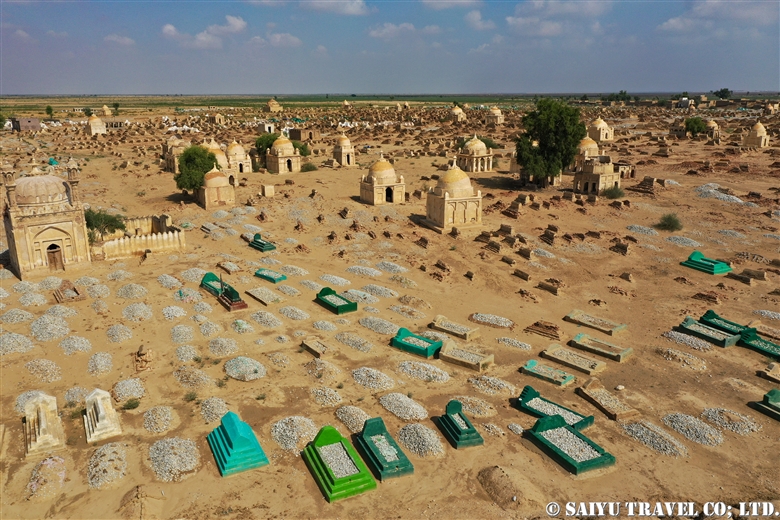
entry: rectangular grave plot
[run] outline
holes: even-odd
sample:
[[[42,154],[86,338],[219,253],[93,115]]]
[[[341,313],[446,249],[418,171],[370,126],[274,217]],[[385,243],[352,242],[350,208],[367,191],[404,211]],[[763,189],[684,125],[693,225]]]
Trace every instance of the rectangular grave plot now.
[[[367,420],[364,425],[363,431],[355,437],[355,445],[369,467],[377,478],[381,481],[414,473],[414,467],[400,447],[388,432],[381,417],[376,417]]]
[[[260,287],[244,291],[249,295],[260,302],[269,307],[272,304],[277,304],[281,303],[285,301],[282,297],[265,287]]]
[[[607,368],[606,363],[589,357],[574,351],[567,349],[559,344],[553,344],[540,354],[544,357],[553,360],[568,367],[585,373],[591,375],[601,372]]]
[[[581,433],[566,424],[560,416],[554,416],[539,419],[529,432],[531,439],[547,454],[568,471],[576,475],[589,471],[615,465],[615,457],[608,453],[604,449]]]
[[[570,346],[619,362],[627,360],[633,353],[633,348],[624,348],[614,344],[595,338],[581,332],[569,342]]]
[[[429,359],[439,353],[443,345],[442,341],[437,341],[411,333],[407,328],[400,328],[396,334],[391,340],[391,346],[412,354],[418,355]]]
[[[759,320],[752,320],[747,326],[751,328],[755,328],[758,334],[767,338],[771,340],[780,340],[780,329],[770,327],[764,324]]]
[[[340,296],[331,288],[325,287],[316,295],[315,302],[321,305],[335,314],[339,315],[357,311],[358,307],[357,303],[348,300]]]
[[[317,358],[322,358],[334,350],[315,337],[311,336],[306,338],[302,341],[301,346],[308,352]]]
[[[262,268],[257,270],[254,274],[255,276],[275,284],[279,283],[287,279],[287,276],[281,273],[266,268]]]
[[[439,417],[438,422],[438,426],[446,438],[455,449],[458,449],[475,446],[479,446],[484,444],[484,440],[471,422],[462,411],[462,403],[456,400],[451,400],[447,405],[445,409],[445,414]]]
[[[452,322],[442,315],[437,315],[429,326],[432,329],[444,332],[451,335],[468,341],[479,337],[479,329],[464,325]]]
[[[485,370],[494,363],[494,354],[484,354],[461,348],[459,348],[453,341],[447,340],[444,344],[439,352],[439,359],[446,362],[471,369],[480,372]]]
[[[741,334],[739,342],[740,346],[746,347],[778,360],[780,360],[780,346],[767,340],[765,340],[759,337],[755,329],[745,329]]]
[[[566,386],[575,381],[575,376],[564,371],[541,363],[537,360],[531,359],[521,368],[521,372],[554,384],[558,386]]]
[[[567,424],[578,430],[581,430],[593,424],[595,419],[594,416],[586,416],[559,404],[551,401],[542,397],[539,392],[529,385],[525,385],[516,403],[517,408],[526,412],[535,417],[546,417],[556,415],[560,415]]]
[[[721,347],[727,347],[735,345],[740,340],[740,335],[727,332],[709,326],[699,322],[690,317],[686,317],[682,323],[677,327],[679,331],[702,339]]]
[[[564,320],[577,324],[593,328],[609,335],[613,335],[626,329],[626,325],[590,315],[580,310],[574,310],[564,317]]]
[[[634,419],[641,415],[637,410],[632,408],[621,401],[607,390],[603,386],[597,379],[592,378],[581,387],[576,389],[576,393],[592,404],[606,415],[610,419],[616,421],[624,421]]]
[[[719,316],[715,311],[710,309],[697,321],[711,327],[733,334],[739,334],[748,327],[746,327],[737,323],[725,319]]]
[[[258,250],[262,252],[266,252],[276,250],[276,246],[272,243],[262,239],[261,234],[255,233],[253,239],[249,242],[249,246],[254,249]]]
[[[328,502],[350,497],[376,488],[376,482],[372,477],[368,469],[349,442],[333,426],[324,426],[313,441],[308,444],[301,453],[303,459]]]

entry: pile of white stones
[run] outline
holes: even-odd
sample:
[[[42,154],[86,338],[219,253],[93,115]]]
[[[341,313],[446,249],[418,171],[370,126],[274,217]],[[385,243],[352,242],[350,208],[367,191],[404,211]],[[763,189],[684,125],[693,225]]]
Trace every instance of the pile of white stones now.
[[[343,406],[337,409],[335,413],[336,417],[343,422],[352,433],[358,433],[362,431],[365,421],[369,419],[370,415],[358,407],[347,405],[348,406]]]
[[[99,489],[108,484],[118,481],[126,476],[127,469],[127,465],[125,445],[118,442],[112,442],[104,445],[97,449],[90,458],[87,470],[88,481],[89,487]]]
[[[335,339],[344,344],[362,352],[369,352],[373,348],[373,344],[357,335],[350,332],[343,332],[335,335]]]
[[[114,385],[113,392],[118,401],[125,401],[132,398],[142,398],[145,394],[145,389],[140,378],[129,378],[118,382]]]
[[[670,427],[690,440],[704,445],[713,446],[720,445],[723,441],[723,436],[718,430],[708,425],[699,419],[689,415],[680,413],[672,413],[663,418],[663,423]]]
[[[110,353],[104,352],[97,352],[91,356],[88,362],[88,373],[94,376],[98,376],[111,371],[113,367],[112,357]]]
[[[283,324],[274,314],[266,311],[259,311],[252,314],[250,317],[259,324],[265,327],[270,328],[274,328]]]
[[[428,418],[428,412],[424,407],[412,399],[401,393],[391,393],[383,396],[379,400],[381,405],[387,410],[403,420],[409,421],[414,420],[422,420]]]
[[[395,386],[393,379],[380,371],[369,367],[362,367],[352,371],[352,376],[356,383],[366,388],[374,390],[389,390]]]
[[[144,321],[152,318],[152,310],[150,306],[140,302],[138,303],[134,303],[129,305],[123,309],[123,317],[129,321],[138,322]]]
[[[627,434],[651,449],[661,454],[674,457],[685,457],[689,454],[687,448],[667,432],[658,426],[647,421],[630,423],[620,423],[620,425]]]
[[[439,382],[441,383],[449,381],[450,377],[448,373],[431,364],[418,361],[404,361],[398,364],[398,368],[399,372],[403,373],[415,379],[416,379],[428,382]]]
[[[232,378],[243,381],[250,381],[262,378],[266,375],[266,368],[259,362],[249,357],[239,356],[226,362],[224,366],[226,374]]]
[[[298,456],[300,450],[317,435],[318,431],[314,422],[307,418],[302,416],[289,416],[273,424],[271,430],[272,439],[279,444],[281,448]]]
[[[0,335],[0,355],[4,355],[12,353],[24,353],[30,351],[33,347],[32,341],[26,336],[12,332],[7,332],[7,333]]]
[[[149,458],[152,464],[152,468],[159,480],[166,482],[179,481],[184,473],[194,471],[197,467],[199,463],[199,454],[196,444],[191,440],[174,437],[155,442],[149,449]]]
[[[223,399],[216,397],[211,397],[204,400],[201,404],[201,414],[206,423],[212,422],[221,419],[228,411],[227,404]]]
[[[399,430],[398,437],[400,443],[411,452],[421,457],[433,456],[442,454],[444,450],[439,437],[435,431],[419,423],[414,423],[405,426]]]
[[[543,431],[540,435],[559,449],[568,456],[577,462],[582,462],[598,458],[601,455],[589,445],[566,428],[561,427]]]
[[[340,403],[342,399],[339,393],[335,390],[325,387],[316,387],[309,390],[316,402],[322,406],[334,406]]]
[[[142,298],[147,295],[148,291],[142,286],[138,284],[131,283],[120,287],[117,291],[117,296],[124,299],[137,299]]]
[[[183,386],[189,388],[199,388],[211,384],[213,380],[203,371],[191,366],[183,365],[174,371],[174,378]]]
[[[662,336],[673,342],[686,345],[695,350],[702,351],[707,351],[712,348],[711,344],[699,338],[673,330],[662,333]]]
[[[398,331],[400,327],[388,321],[381,318],[371,317],[365,317],[358,320],[359,324],[379,334],[390,335],[395,335]]]
[[[68,356],[78,352],[89,352],[92,347],[91,342],[86,338],[74,336],[70,336],[62,340],[59,345]]]
[[[178,306],[165,306],[162,311],[164,318],[169,321],[177,318],[186,316],[187,314],[186,310]]]
[[[288,318],[296,321],[309,319],[311,315],[295,307],[291,306],[287,306],[278,309],[279,313]]]
[[[238,351],[238,347],[237,343],[234,339],[218,337],[213,339],[209,343],[209,349],[211,354],[216,357],[222,357],[234,354]]]
[[[173,417],[173,409],[168,406],[155,406],[144,413],[143,418],[144,418],[143,425],[146,430],[155,433],[161,433],[167,431],[170,427]]]
[[[518,392],[516,387],[510,383],[499,378],[483,375],[479,376],[468,380],[476,389],[486,394],[491,395],[499,394],[500,393],[508,395],[516,395]]]
[[[468,414],[475,417],[487,417],[495,415],[497,412],[494,407],[484,400],[475,397],[465,396],[456,396],[452,398],[461,402],[463,411]]]
[[[761,425],[757,423],[749,416],[730,410],[722,408],[708,408],[701,414],[705,419],[721,428],[744,436],[761,430]]]
[[[31,322],[31,334],[37,341],[49,341],[65,337],[71,332],[66,321],[62,318],[55,316],[45,314]]]
[[[132,331],[127,327],[121,324],[117,324],[112,326],[108,328],[106,332],[110,342],[115,343],[119,343],[128,340],[132,338]]]
[[[37,377],[39,381],[46,383],[54,382],[60,380],[62,377],[60,368],[54,361],[43,359],[34,359],[25,364],[25,368],[29,371],[31,375]]]

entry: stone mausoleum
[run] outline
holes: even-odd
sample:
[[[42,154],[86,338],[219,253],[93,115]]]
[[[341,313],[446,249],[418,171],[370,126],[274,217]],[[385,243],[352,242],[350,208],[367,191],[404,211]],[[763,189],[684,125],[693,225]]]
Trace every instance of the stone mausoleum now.
[[[430,189],[427,195],[426,212],[426,218],[421,222],[426,226],[440,233],[450,232],[454,227],[460,230],[482,227],[482,197],[480,191],[474,192],[470,179],[466,173],[456,165],[452,165],[445,174],[439,178],[435,187]]]
[[[3,168],[2,175],[6,193],[6,202],[3,217],[10,257],[11,268],[20,279],[37,270],[65,270],[68,266],[91,263],[90,249],[83,205],[79,196],[79,168],[72,159],[67,165],[67,180],[52,174],[44,174],[35,168],[26,176],[18,178],[14,170]]]
[[[398,177],[391,163],[382,157],[380,159],[370,166],[368,175],[364,175],[360,183],[360,198],[361,202],[372,205],[395,204],[400,204],[405,202],[405,184],[403,176]]]

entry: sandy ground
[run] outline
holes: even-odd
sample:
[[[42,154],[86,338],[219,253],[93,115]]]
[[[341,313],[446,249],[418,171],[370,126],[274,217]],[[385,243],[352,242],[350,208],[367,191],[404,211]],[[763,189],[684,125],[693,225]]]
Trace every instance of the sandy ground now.
[[[362,168],[318,171],[282,177],[255,173],[236,195],[243,202],[263,184],[277,183],[277,196],[257,203],[273,220],[261,224],[251,215],[231,226],[241,234],[245,223],[261,226],[279,245],[277,260],[309,270],[308,276],[290,276],[286,283],[302,292],[284,299],[312,316],[299,323],[282,317],[283,326],[266,330],[248,317],[259,309],[279,313],[246,296],[250,309],[228,314],[207,292],[202,295],[215,309],[207,318],[221,326],[220,337],[235,338],[242,354],[264,363],[269,374],[253,382],[230,381],[198,391],[198,399],[219,396],[254,429],[272,464],[225,479],[219,476],[205,437],[218,423],[205,424],[198,403],[184,401],[186,390],[171,375],[179,365],[169,331],[176,324],[195,326],[193,305],[179,302],[155,280],[161,273],[176,276],[194,266],[218,273],[219,254],[235,255],[245,271],[223,277],[240,291],[270,284],[251,276],[255,268],[244,263],[264,257],[235,235],[214,240],[198,229],[202,223],[221,221],[189,201],[180,206],[172,176],[154,168],[125,175],[111,168],[117,157],[93,157],[82,169],[85,201],[96,206],[114,206],[130,217],[170,211],[175,223],[192,222],[185,253],[108,262],[52,274],[72,280],[93,275],[111,288],[108,313],[99,316],[91,308],[92,298],[71,305],[79,314],[67,320],[72,334],[90,339],[93,352],[66,356],[56,341],[36,342],[32,351],[2,357],[2,518],[480,518],[546,517],[543,506],[551,501],[744,501],[780,499],[779,424],[747,407],[776,385],[755,375],[771,360],[741,347],[698,352],[660,337],[687,316],[699,316],[711,306],[690,296],[701,291],[718,291],[724,301],[712,308],[726,318],[743,324],[755,318],[754,309],[778,311],[777,274],[750,286],[679,266],[693,249],[668,243],[666,231],[655,237],[629,233],[627,225],[652,226],[663,213],[676,212],[686,227],[675,234],[696,240],[708,257],[736,259],[735,271],[769,266],[736,257],[741,251],[777,259],[779,241],[764,235],[777,233],[780,223],[762,214],[774,204],[751,207],[697,197],[694,188],[713,181],[743,197],[751,190],[773,199],[772,156],[755,150],[731,161],[750,164],[751,174],[720,171],[693,176],[681,162],[710,159],[723,148],[682,140],[670,158],[655,158],[659,164],[637,167],[638,178],[624,183],[630,187],[645,175],[678,181],[655,198],[626,191],[632,209],[614,210],[603,200],[582,214],[574,203],[527,213],[515,222],[495,211],[484,216],[486,231],[509,223],[533,245],[551,252],[555,258],[536,257],[534,264],[510,252],[517,262],[512,268],[468,234],[459,239],[438,235],[408,219],[425,213],[424,199],[392,207],[366,207],[355,200]],[[337,319],[313,302],[314,292],[299,284],[326,274],[348,278],[353,289],[373,282],[428,301],[425,318],[411,320],[389,310],[395,298],[380,298],[378,316],[415,331],[423,331],[437,313],[463,324],[473,312],[498,314],[516,322],[512,331],[483,327],[476,345],[495,355],[495,365],[486,372],[522,388],[530,384],[547,398],[597,419],[585,433],[617,458],[614,469],[574,478],[524,437],[509,432],[509,422],[531,428],[536,419],[512,407],[515,396],[481,394],[467,380],[476,373],[435,359],[429,361],[452,375],[448,383],[425,383],[397,371],[399,361],[418,359],[389,346],[389,339],[358,325],[358,318],[371,315],[361,306],[337,332],[352,331],[375,344],[367,354],[333,340],[334,332],[314,331],[312,321]],[[287,416],[302,415],[349,433],[330,408],[315,403],[308,388],[323,385],[338,391],[344,401],[383,418],[393,436],[406,424],[379,405],[379,396],[353,382],[350,371],[363,366],[379,369],[396,380],[394,391],[411,394],[435,418],[454,395],[483,398],[495,408],[495,416],[471,419],[485,438],[485,446],[455,451],[442,437],[444,456],[427,458],[410,455],[415,475],[380,483],[375,491],[328,505],[300,457],[285,452],[271,439],[271,424]],[[625,386],[617,395],[658,426],[665,415],[676,411],[699,417],[704,408],[723,407],[754,417],[764,428],[746,437],[726,431],[720,447],[701,446],[672,432],[689,450],[689,457],[677,459],[660,455],[624,434],[621,427],[573,392],[589,377],[574,371],[578,381],[564,390],[521,373],[518,369],[552,342],[522,330],[540,318],[560,325],[564,343],[581,331],[635,350],[635,355],[626,363],[609,362],[600,377],[606,388]],[[147,391],[137,410],[119,411],[124,434],[109,441],[127,444],[128,476],[101,491],[87,487],[86,466],[95,448],[87,445],[80,415],[65,407],[64,392],[75,385],[109,390],[118,381],[135,376],[131,356],[141,343],[156,353],[153,370],[139,374]],[[35,388],[57,397],[65,430],[67,478],[54,498],[27,500],[26,484],[40,456],[25,458],[21,420],[13,409],[18,394]],[[156,440],[175,436],[195,440],[200,452],[200,467],[180,482],[159,482],[151,468],[147,450]],[[328,359],[343,370],[333,381],[318,381],[302,366],[313,358],[300,350],[296,330],[318,335],[337,352]],[[476,480],[479,470],[499,464],[513,480],[518,500],[502,510]],[[418,287],[405,289],[384,275],[374,280],[345,272],[350,265],[374,265],[384,259],[406,267]],[[627,331],[612,338],[561,320],[573,308],[628,325]],[[444,164],[444,158],[396,159],[396,171],[405,176],[409,192],[431,184],[420,177],[438,173],[431,163]],[[474,188],[508,205],[516,196],[506,173],[489,172],[471,177]],[[560,240],[552,247],[535,238],[553,222],[564,233],[605,232],[600,239],[588,239],[589,252]],[[156,405],[173,406],[177,417],[171,430],[157,435],[143,429],[143,412]],[[36,358],[50,359],[62,368],[62,379],[42,384],[23,365]],[[208,341],[196,330],[193,344],[204,356],[202,369],[217,381],[224,378],[224,359],[209,358]],[[675,348],[706,360],[706,370],[696,372],[655,352],[659,346]],[[87,374],[87,359],[97,350],[113,354],[114,370],[98,378]],[[154,308],[153,318],[137,324],[122,318],[123,307],[140,300]],[[354,241],[343,238],[353,220],[337,216],[347,206],[366,229],[378,233],[375,240],[357,232]],[[107,341],[106,329],[119,322],[131,327],[134,338],[118,344]],[[149,289],[143,300],[118,299],[116,290],[131,281]],[[612,236],[636,236],[628,257],[609,251]],[[534,287],[537,281],[553,277],[567,284],[559,297]],[[182,305],[189,315],[169,321],[162,317],[163,306]],[[440,282],[432,277],[437,259],[449,264],[453,271]],[[533,345],[529,352],[497,343],[505,335]],[[3,312],[20,305],[11,279],[1,284],[10,294]],[[236,318],[252,323],[256,333],[239,335],[230,326]],[[286,369],[273,364],[266,355],[279,351],[290,359]],[[119,268],[133,273],[132,280],[110,281],[106,276]],[[141,485],[141,498],[120,510],[120,501]],[[30,323],[3,325],[3,330],[29,335]],[[38,317],[55,301],[47,290],[48,305],[23,308]],[[530,283],[510,275],[516,267],[531,273]],[[499,426],[506,434],[493,436],[482,427],[486,422]],[[717,232],[728,228],[746,236],[734,239]],[[427,250],[412,243],[422,235],[431,241]],[[517,293],[522,288],[536,295],[537,303]],[[310,247],[311,253],[295,253],[297,242]],[[332,245],[325,239],[332,230],[341,238]],[[656,151],[658,143],[646,143],[637,150]],[[558,192],[551,190],[537,195],[546,201]],[[301,233],[293,229],[299,218],[306,227]],[[44,272],[29,278],[36,282],[51,273]],[[631,272],[632,284],[617,277]],[[693,286],[673,281],[685,276]],[[434,421],[422,422],[437,431]]]

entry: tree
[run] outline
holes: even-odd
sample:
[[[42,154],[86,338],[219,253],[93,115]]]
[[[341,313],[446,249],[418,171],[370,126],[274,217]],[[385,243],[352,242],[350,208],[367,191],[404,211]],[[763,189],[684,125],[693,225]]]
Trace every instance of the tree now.
[[[721,88],[721,89],[714,91],[711,92],[712,94],[720,99],[730,99],[733,94],[733,91],[727,88]]]
[[[85,222],[89,232],[90,238],[90,242],[94,242],[98,238],[102,241],[105,234],[109,234],[119,230],[125,230],[124,217],[119,214],[112,215],[103,210],[94,210],[90,208],[85,211]]]
[[[0,115],[0,129],[2,129],[5,125],[7,119],[6,118],[1,112]]]
[[[580,99],[582,101],[588,101],[589,98],[588,98],[587,94],[583,94]]]
[[[201,146],[196,145],[186,148],[179,158],[179,172],[174,178],[176,184],[179,189],[194,191],[200,188],[203,184],[205,174],[211,170],[216,166],[218,167],[216,156],[205,148]]]
[[[270,148],[274,141],[280,137],[280,133],[272,133],[268,134],[264,134],[260,136],[256,139],[255,146],[259,154],[264,154],[267,149]]]
[[[51,105],[47,105],[45,111],[49,118],[52,118],[53,116],[53,109]]]
[[[485,144],[487,148],[496,149],[500,148],[500,146],[496,144],[493,140],[487,137],[481,136],[476,137]],[[472,137],[460,137],[456,143],[455,149],[459,149],[463,148],[468,141],[472,139]]]
[[[114,111],[114,115],[118,115],[119,113],[119,106],[120,106],[118,102],[114,102],[113,105]]]
[[[584,123],[580,121],[580,109],[544,97],[538,101],[535,110],[523,116],[523,124],[526,130],[516,141],[517,161],[532,179],[555,177],[559,175],[564,168],[571,164],[578,150],[578,145],[587,133]]]
[[[86,107],[83,109],[83,113],[88,117],[92,115],[92,109],[88,107]]]
[[[687,118],[685,121],[685,126],[686,132],[690,132],[693,137],[700,133],[704,133],[706,130],[706,125],[702,118],[697,116],[698,117]]]
[[[293,140],[292,142],[294,149],[298,150],[301,156],[305,157],[310,156],[311,152],[307,144],[302,142]]]

